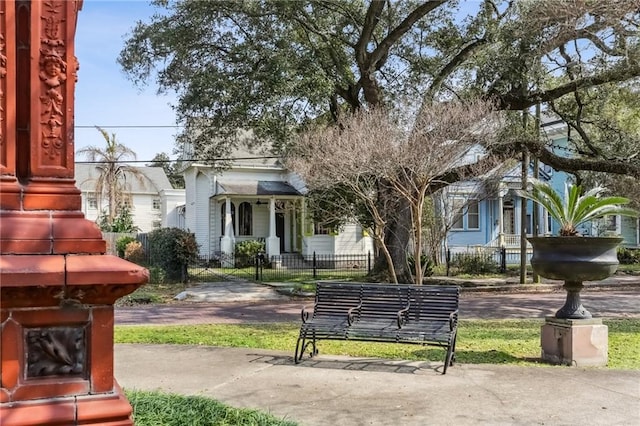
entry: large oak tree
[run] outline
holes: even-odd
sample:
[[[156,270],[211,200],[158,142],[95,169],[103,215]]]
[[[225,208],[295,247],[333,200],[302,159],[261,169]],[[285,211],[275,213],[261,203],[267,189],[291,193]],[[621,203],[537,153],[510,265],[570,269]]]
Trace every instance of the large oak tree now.
[[[118,61],[134,82],[143,84],[154,78],[160,90],[173,90],[178,94],[177,113],[187,123],[208,123],[197,130],[195,151],[205,158],[229,154],[236,128],[252,128],[259,139],[269,139],[282,149],[297,131],[310,121],[338,122],[340,116],[365,108],[394,108],[413,99],[416,110],[423,104],[455,98],[482,97],[491,99],[504,111],[522,111],[538,104],[550,109],[552,103],[577,102],[576,96],[604,85],[635,81],[640,74],[638,27],[640,20],[639,0],[598,1],[592,0],[484,0],[477,2],[446,0],[419,1],[341,0],[288,1],[154,1],[160,12],[148,22],[139,22],[129,35]],[[502,149],[501,154],[517,156],[525,147],[547,164],[566,171],[588,170],[640,176],[640,161],[636,158],[615,158],[597,155],[569,157],[555,154],[544,141],[525,132],[514,132],[509,149]],[[409,214],[397,217],[397,226],[390,225],[387,239],[399,266],[403,263],[408,233],[403,230]],[[443,181],[456,181],[456,173],[441,177]]]

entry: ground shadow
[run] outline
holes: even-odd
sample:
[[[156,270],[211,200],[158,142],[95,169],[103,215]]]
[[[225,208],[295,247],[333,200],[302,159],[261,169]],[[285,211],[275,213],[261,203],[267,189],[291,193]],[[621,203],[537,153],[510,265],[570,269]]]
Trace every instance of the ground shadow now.
[[[267,363],[273,365],[287,365],[299,368],[314,368],[344,370],[357,371],[386,372],[404,374],[416,374],[421,371],[432,371],[441,373],[443,367],[442,363],[426,361],[390,360],[378,358],[333,359],[328,356],[319,358],[315,357],[305,357],[299,364],[295,364],[292,356],[278,355],[250,354],[255,357],[251,362]]]

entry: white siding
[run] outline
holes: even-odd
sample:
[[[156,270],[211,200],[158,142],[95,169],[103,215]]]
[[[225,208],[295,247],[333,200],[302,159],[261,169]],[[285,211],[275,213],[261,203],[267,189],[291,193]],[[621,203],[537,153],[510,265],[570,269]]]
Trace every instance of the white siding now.
[[[185,204],[185,189],[173,189],[171,190],[164,190],[160,192],[162,225],[164,227],[174,227],[183,228],[185,227],[184,218],[180,212]]]
[[[140,228],[140,232],[149,232],[160,227],[161,221],[161,210],[157,209],[153,209],[153,199],[160,199],[159,194],[152,194],[133,194],[131,208],[131,212],[133,216],[135,224]]]
[[[191,206],[195,212],[195,222],[193,230],[200,248],[200,254],[204,256],[210,256],[209,234],[210,204],[209,198],[210,192],[210,180],[204,173],[198,173],[195,180],[195,198],[191,205],[187,205],[187,209]]]

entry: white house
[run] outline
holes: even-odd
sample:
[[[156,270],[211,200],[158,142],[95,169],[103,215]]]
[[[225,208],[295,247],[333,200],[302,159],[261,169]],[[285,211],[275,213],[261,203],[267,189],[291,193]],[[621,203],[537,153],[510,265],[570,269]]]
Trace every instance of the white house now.
[[[346,254],[365,254],[373,251],[373,241],[357,224],[347,225],[335,233],[314,224],[306,210],[304,184],[298,176],[286,169],[278,160],[271,158],[261,158],[246,149],[234,152],[231,167],[222,170],[205,164],[193,163],[184,171],[186,196],[185,211],[185,227],[195,233],[201,256],[214,257],[222,253],[232,254],[237,242],[248,240],[264,241],[268,256],[278,256],[284,253],[297,253],[302,255],[323,254],[341,255]]]
[[[161,227],[179,227],[184,228],[184,211],[185,189],[173,189],[163,169],[159,167],[137,167],[144,177],[141,181],[127,173],[125,177],[129,185],[131,197],[129,207],[135,224],[141,232],[148,232]],[[108,208],[108,199],[99,199],[95,191],[95,183],[100,173],[95,164],[75,163],[75,174],[76,184],[81,191],[82,203],[82,210],[86,218],[93,221],[97,220],[102,212]]]

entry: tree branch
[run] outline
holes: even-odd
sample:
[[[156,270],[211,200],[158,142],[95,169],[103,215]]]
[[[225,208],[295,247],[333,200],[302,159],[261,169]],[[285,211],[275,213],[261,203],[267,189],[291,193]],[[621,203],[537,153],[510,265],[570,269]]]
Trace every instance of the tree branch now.
[[[434,78],[433,82],[430,85],[424,97],[424,101],[428,100],[431,101],[436,92],[441,88],[444,81],[452,72],[478,49],[487,43],[488,39],[485,37],[473,41],[461,49],[438,73]]]
[[[365,17],[363,24],[361,36],[355,46],[355,57],[358,64],[362,69],[368,63],[367,58],[368,51],[365,49],[371,40],[375,28],[379,20],[385,5],[385,0],[373,0],[370,4]]]
[[[390,48],[403,36],[408,32],[417,21],[421,19],[430,12],[448,1],[449,0],[432,0],[424,3],[416,8],[394,29],[384,38],[373,52],[369,56],[368,67],[374,66],[387,55]]]
[[[513,91],[503,95],[495,93],[489,93],[489,97],[496,97],[499,101],[500,109],[519,110],[526,109],[540,102],[549,102],[572,92],[585,88],[593,87],[612,82],[621,82],[640,76],[640,64],[636,63],[631,64],[627,63],[604,71],[598,74],[577,79],[566,83],[548,90],[537,91],[530,93],[524,97],[519,93]]]

